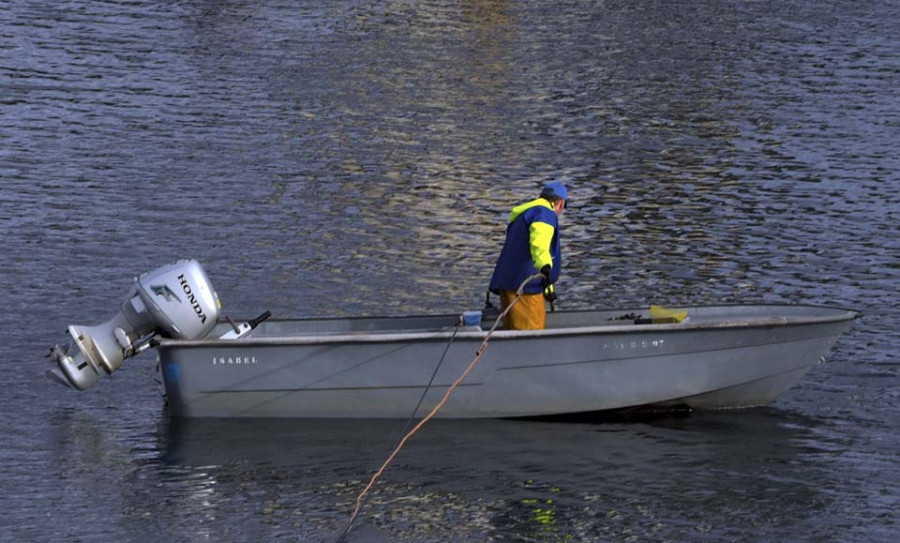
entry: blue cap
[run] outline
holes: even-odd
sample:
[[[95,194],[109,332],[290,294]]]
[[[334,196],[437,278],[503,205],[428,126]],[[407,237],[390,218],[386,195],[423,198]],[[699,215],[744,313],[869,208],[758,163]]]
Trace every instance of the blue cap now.
[[[567,190],[563,183],[558,181],[553,181],[545,184],[545,185],[541,193],[542,197],[544,195],[556,196],[564,200],[568,199]]]

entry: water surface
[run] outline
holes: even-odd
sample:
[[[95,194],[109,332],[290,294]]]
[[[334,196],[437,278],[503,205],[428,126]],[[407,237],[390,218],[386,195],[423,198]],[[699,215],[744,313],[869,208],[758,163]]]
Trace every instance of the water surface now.
[[[352,538],[362,541],[894,541],[898,532],[898,367],[899,141],[900,7],[890,1],[678,1],[464,2],[74,1],[58,4],[0,1],[0,294],[6,416],[0,422],[0,539],[7,541],[324,541],[334,537],[349,516],[356,495],[396,438],[404,421],[177,422],[166,414],[152,355],[141,355],[89,392],[77,393],[44,381],[45,353],[71,323],[93,324],[111,317],[136,275],[178,258],[195,257],[205,266],[230,316],[249,317],[270,309],[277,316],[453,313],[480,307],[510,207],[534,195],[547,178],[563,176],[573,197],[563,224],[565,262],[558,306],[573,309],[656,303],[811,303],[855,307],[866,314],[797,387],[766,409],[648,421],[560,424],[515,421],[437,422],[418,435],[379,483]]]

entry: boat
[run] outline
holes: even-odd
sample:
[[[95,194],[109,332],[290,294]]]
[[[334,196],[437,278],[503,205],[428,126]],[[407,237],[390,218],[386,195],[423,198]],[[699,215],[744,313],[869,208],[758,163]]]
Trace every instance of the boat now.
[[[203,268],[196,260],[180,260],[136,277],[117,314],[95,326],[69,325],[70,343],[50,348],[52,367],[45,373],[51,380],[77,390],[88,390],[103,376],[117,371],[127,359],[155,346],[170,411],[179,417],[409,418],[424,412],[446,418],[501,418],[570,416],[640,408],[735,408],[767,405],[797,383],[861,314],[851,309],[802,305],[730,305],[665,308],[660,307],[550,312],[545,329],[525,331],[497,328],[502,319],[486,310],[450,315],[347,318],[270,319],[269,312],[240,324],[220,314],[222,305]]]
[[[484,347],[478,362],[436,415],[443,418],[533,418],[599,413],[634,408],[730,409],[767,405],[793,386],[820,360],[860,314],[852,309],[803,305],[703,305],[673,308],[685,319],[652,319],[649,307],[580,311],[556,311],[548,314],[546,329],[529,331],[490,330],[494,323],[477,312],[455,315],[347,318],[270,319],[255,323],[251,331],[242,335],[231,334],[234,322],[219,321],[204,337],[193,339],[163,337],[155,340],[169,409],[175,417],[405,418],[431,410]]]

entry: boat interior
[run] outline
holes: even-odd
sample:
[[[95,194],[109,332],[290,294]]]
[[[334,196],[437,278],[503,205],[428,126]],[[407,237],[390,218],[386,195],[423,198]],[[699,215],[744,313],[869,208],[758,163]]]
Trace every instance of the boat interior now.
[[[698,324],[779,319],[785,322],[797,322],[852,319],[859,315],[856,311],[841,308],[795,305],[725,305],[721,306],[686,306],[666,308],[661,312],[651,312],[651,307],[578,311],[559,311],[547,313],[547,329],[558,329],[606,326],[612,327],[654,324]],[[420,316],[407,316],[270,319],[263,322],[250,334],[252,338],[292,337],[310,335],[335,335],[444,332],[453,331],[462,321],[462,315],[424,315]],[[499,313],[483,315],[480,325],[461,327],[467,331],[489,330],[493,325]],[[216,339],[231,329],[231,324],[221,320],[205,339]],[[503,330],[502,322],[498,329]]]

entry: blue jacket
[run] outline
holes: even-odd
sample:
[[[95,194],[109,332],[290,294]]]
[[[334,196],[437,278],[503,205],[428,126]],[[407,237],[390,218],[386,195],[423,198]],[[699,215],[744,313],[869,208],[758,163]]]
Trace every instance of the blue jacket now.
[[[542,197],[513,208],[506,234],[506,240],[497,262],[489,287],[491,291],[496,293],[500,290],[516,290],[526,278],[539,272],[544,265],[551,264],[551,282],[557,282],[561,265],[561,251],[558,230],[558,218],[551,203]],[[537,294],[543,291],[541,281],[535,280],[525,286],[524,293]]]

